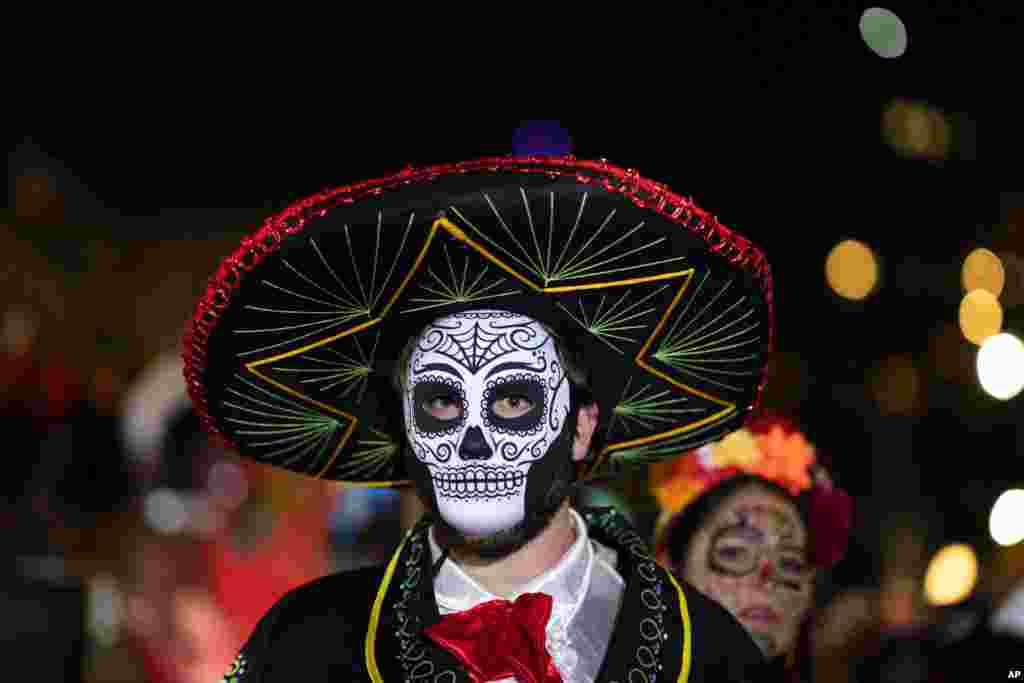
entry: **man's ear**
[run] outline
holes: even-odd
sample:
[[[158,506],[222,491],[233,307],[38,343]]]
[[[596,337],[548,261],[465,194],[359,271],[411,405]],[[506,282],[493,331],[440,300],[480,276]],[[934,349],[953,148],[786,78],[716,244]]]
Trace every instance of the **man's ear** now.
[[[596,402],[580,406],[577,419],[576,432],[573,444],[573,461],[582,461],[588,454],[593,436],[599,422],[599,407]]]

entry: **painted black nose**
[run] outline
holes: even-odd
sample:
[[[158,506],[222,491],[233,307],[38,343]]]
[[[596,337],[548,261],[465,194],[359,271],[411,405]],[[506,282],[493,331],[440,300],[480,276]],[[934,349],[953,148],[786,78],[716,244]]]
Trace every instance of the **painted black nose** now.
[[[463,460],[486,460],[491,458],[492,452],[485,438],[481,429],[477,426],[473,426],[468,429],[462,441],[459,451],[459,457]]]

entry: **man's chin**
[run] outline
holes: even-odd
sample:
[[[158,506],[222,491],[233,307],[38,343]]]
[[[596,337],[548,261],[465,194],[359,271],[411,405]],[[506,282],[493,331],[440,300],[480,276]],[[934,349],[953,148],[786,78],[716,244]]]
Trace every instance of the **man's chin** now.
[[[571,485],[569,476],[560,476],[556,473],[539,504],[531,505],[528,497],[526,507],[527,513],[524,519],[505,530],[485,535],[467,535],[451,525],[436,507],[437,517],[435,528],[435,537],[441,546],[466,559],[475,558],[485,561],[499,560],[510,555],[525,546],[547,528],[571,493]],[[572,462],[565,460],[570,466]]]
[[[443,517],[439,518],[435,526],[435,536],[438,543],[458,556],[465,558],[476,558],[487,561],[499,560],[512,554],[522,548],[544,531],[554,518],[559,507],[555,506],[541,511],[504,530],[484,535],[468,535],[451,526]]]
[[[539,529],[531,534],[524,523],[516,524],[508,529],[489,534],[466,534],[453,527],[441,518],[435,526],[435,538],[440,545],[460,557],[474,557],[484,560],[498,560],[510,555],[525,545],[544,528]]]

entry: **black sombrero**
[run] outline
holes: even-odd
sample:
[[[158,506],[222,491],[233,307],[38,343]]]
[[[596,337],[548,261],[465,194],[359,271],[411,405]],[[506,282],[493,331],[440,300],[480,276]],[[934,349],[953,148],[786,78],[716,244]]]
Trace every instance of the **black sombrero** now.
[[[503,157],[418,169],[318,194],[274,216],[222,263],[198,306],[184,344],[186,381],[201,420],[246,457],[313,476],[382,487],[408,484],[401,455],[404,438],[398,395],[391,389],[391,371],[408,339],[432,320],[453,313],[482,308],[516,311],[545,323],[572,342],[591,372],[591,389],[601,408],[602,449],[580,468],[585,478],[677,455],[736,430],[759,401],[772,334],[771,272],[762,252],[690,201],[631,170],[570,157]]]

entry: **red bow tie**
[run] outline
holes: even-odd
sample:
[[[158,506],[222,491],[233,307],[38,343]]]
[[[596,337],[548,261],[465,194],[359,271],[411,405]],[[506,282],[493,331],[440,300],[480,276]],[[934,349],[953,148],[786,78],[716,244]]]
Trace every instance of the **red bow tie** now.
[[[519,683],[562,683],[562,678],[546,648],[546,627],[552,608],[552,596],[540,593],[528,593],[520,596],[513,603],[506,600],[494,600],[480,604],[468,610],[444,616],[438,623],[425,629],[425,634],[454,654],[467,669],[474,683],[484,683],[514,676]]]

